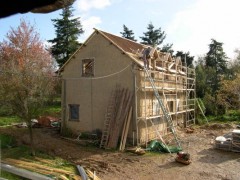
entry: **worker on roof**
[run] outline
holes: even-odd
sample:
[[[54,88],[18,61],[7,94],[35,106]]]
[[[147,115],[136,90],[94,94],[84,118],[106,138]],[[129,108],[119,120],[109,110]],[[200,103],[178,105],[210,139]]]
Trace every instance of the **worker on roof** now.
[[[151,49],[151,47],[148,47],[143,50],[143,55],[144,67],[147,69],[149,69],[149,61]]]

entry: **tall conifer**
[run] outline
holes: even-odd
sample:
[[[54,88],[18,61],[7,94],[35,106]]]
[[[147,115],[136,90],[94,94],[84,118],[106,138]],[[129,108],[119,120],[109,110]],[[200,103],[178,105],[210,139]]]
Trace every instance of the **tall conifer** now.
[[[54,39],[47,41],[53,44],[51,50],[52,54],[56,60],[60,68],[66,61],[67,61],[72,54],[76,51],[80,44],[77,39],[78,39],[79,35],[80,35],[84,32],[81,25],[80,18],[73,18],[73,10],[72,6],[68,6],[62,10],[62,13],[60,14],[62,18],[60,19],[52,19],[53,24],[54,24],[56,36]]]
[[[133,31],[128,28],[127,26],[123,25],[123,32],[119,32],[123,35],[121,36],[127,39],[134,40],[132,41],[137,41],[134,36],[134,35]]]

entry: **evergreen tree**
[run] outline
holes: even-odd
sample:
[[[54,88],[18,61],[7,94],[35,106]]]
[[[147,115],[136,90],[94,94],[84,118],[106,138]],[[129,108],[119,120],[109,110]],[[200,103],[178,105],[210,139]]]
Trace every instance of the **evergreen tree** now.
[[[79,18],[73,18],[73,10],[72,6],[68,6],[63,9],[61,14],[59,14],[63,17],[60,19],[51,19],[54,24],[56,36],[54,39],[47,41],[54,44],[53,45],[51,49],[52,53],[52,54],[56,60],[60,68],[66,61],[67,61],[72,54],[76,51],[80,44],[77,40],[78,36],[82,34],[84,32],[81,24]]]
[[[123,26],[123,32],[119,32],[123,35],[121,36],[127,39],[134,40],[132,41],[137,41],[134,36],[134,35],[133,31],[129,29],[124,25]]]
[[[173,44],[170,44],[168,43],[162,46],[164,47],[161,48],[161,52],[167,52],[171,54],[172,55],[174,51],[172,48]]]
[[[192,67],[193,67],[193,63],[192,65],[194,58],[194,56],[190,56],[190,53],[189,52],[185,53],[182,51],[177,51],[176,55],[174,56],[179,57],[181,57],[181,61],[182,61],[184,65],[186,59],[186,65]]]
[[[218,74],[224,74],[226,72],[227,68],[227,58],[225,52],[223,50],[223,46],[222,48],[223,43],[219,42],[214,39],[211,39],[211,44],[209,44],[209,50],[206,56],[206,67],[211,67],[215,69]]]
[[[205,62],[206,66],[206,68],[211,68],[213,69],[214,77],[210,80],[209,81],[209,85],[212,89],[212,95],[216,95],[216,91],[219,89],[221,78],[222,80],[223,75],[227,73],[227,58],[225,52],[224,53],[223,48],[222,45],[224,44],[213,39],[211,39],[211,44],[209,44],[209,50],[206,56]]]
[[[142,44],[150,45],[154,46],[161,45],[163,41],[166,37],[166,36],[165,32],[160,29],[162,28],[155,29],[152,23],[150,22],[148,25],[147,30],[149,31],[142,33],[145,35],[139,38],[143,39],[142,40]]]

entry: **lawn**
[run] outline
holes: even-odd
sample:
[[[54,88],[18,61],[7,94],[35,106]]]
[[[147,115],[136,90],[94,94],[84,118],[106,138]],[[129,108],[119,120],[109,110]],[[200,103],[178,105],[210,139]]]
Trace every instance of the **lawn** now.
[[[14,116],[0,116],[0,126],[4,126],[9,125],[16,123],[19,123],[20,121],[20,119],[18,117]]]
[[[50,105],[44,108],[43,113],[41,114],[46,115],[59,117],[61,114],[61,105],[59,104],[53,104],[55,105]]]
[[[61,105],[60,101],[57,101],[52,104],[47,106],[43,109],[43,110],[41,115],[44,116],[51,116],[55,117],[60,118],[61,114]],[[8,110],[4,109],[4,111],[2,110],[0,110],[0,126],[4,126],[11,125],[15,123],[20,123],[21,121],[17,116],[11,115],[6,115],[10,112],[5,112]]]

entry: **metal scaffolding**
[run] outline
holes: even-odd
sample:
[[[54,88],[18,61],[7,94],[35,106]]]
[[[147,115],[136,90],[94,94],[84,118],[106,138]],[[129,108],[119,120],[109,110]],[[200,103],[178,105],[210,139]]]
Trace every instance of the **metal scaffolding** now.
[[[174,127],[179,126],[187,127],[195,123],[195,70],[184,65],[179,58],[172,58],[169,53],[163,53],[158,51],[154,51],[155,58],[151,58],[150,63],[150,68],[148,71],[153,79],[154,83],[159,95],[173,122]],[[170,128],[168,124],[164,119],[164,115],[159,106],[152,87],[144,69],[138,66],[134,66],[135,76],[135,94],[136,134],[137,144],[146,144],[151,140],[158,139],[158,135],[165,136],[171,134]]]

